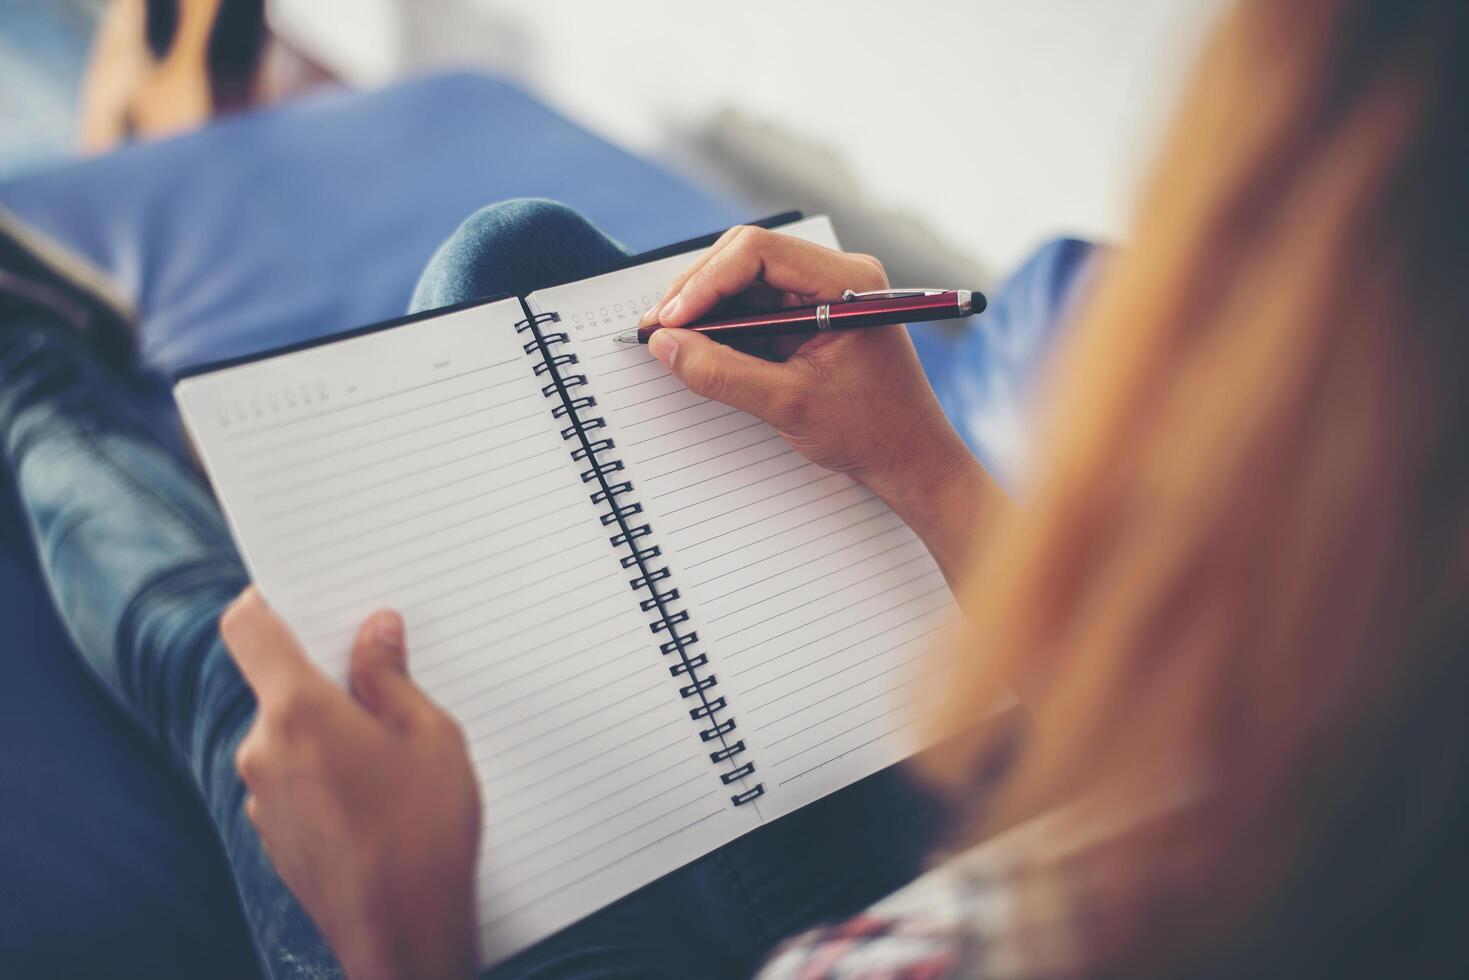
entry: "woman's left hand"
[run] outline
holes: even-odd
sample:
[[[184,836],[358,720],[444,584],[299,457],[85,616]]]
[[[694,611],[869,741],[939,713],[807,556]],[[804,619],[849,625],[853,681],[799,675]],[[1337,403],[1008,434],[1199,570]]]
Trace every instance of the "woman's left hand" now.
[[[472,977],[477,969],[473,881],[481,823],[477,783],[460,728],[408,678],[402,619],[392,612],[378,612],[363,626],[352,655],[351,694],[334,684],[311,663],[289,629],[252,586],[221,618],[221,634],[258,700],[258,718],[238,749],[236,763],[249,794],[245,807],[276,870],[310,914],[350,977]]]

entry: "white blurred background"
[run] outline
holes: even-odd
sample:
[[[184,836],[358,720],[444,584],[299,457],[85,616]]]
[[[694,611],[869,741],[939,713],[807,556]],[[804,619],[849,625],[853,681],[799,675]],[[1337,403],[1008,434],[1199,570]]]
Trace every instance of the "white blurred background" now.
[[[666,0],[272,0],[272,26],[294,44],[349,81],[370,85],[445,64],[470,64],[509,74],[558,109],[630,149],[695,173],[770,209],[791,205],[838,214],[845,236],[888,258],[911,255],[935,280],[961,270],[1005,270],[1045,235],[1066,232],[1107,239],[1123,236],[1132,196],[1219,0],[817,0],[746,0],[738,4]],[[907,261],[888,261],[896,281]]]
[[[833,214],[847,244],[882,256],[895,283],[968,282],[984,287],[1046,236],[1065,232],[1103,239],[1122,238],[1133,198],[1203,35],[1225,0],[744,0],[739,4],[675,0],[267,0],[272,29],[306,62],[352,85],[374,86],[435,68],[466,66],[501,73],[573,119],[630,150],[678,169],[745,201],[750,215],[794,207]],[[104,0],[0,0],[0,176],[52,164],[73,154],[77,90],[89,37]]]

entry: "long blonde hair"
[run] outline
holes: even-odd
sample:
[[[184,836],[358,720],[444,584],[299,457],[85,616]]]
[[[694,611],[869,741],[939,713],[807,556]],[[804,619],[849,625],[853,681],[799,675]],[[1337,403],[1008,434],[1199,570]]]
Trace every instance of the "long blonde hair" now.
[[[1054,411],[1031,496],[987,538],[973,581],[974,639],[961,660],[945,725],[961,728],[1005,681],[1019,683],[1034,724],[986,820],[1004,822],[1074,799],[1142,800],[1186,770],[1206,779],[1212,794],[1157,833],[1135,835],[1120,847],[1104,934],[1092,937],[1091,963],[1098,972],[1167,973],[1463,968],[1469,762],[1469,382],[1469,3],[1402,0],[1252,0],[1228,13],[1205,55],[1126,244],[1105,270],[1052,380]],[[976,759],[971,742],[960,742],[931,766],[949,785],[961,788]]]

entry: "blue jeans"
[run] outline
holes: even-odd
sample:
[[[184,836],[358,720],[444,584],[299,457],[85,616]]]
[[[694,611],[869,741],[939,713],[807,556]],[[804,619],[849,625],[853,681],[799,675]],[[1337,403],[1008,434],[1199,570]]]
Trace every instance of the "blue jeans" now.
[[[216,504],[194,466],[161,443],[144,422],[134,381],[109,373],[74,336],[50,324],[19,321],[0,325],[0,448],[10,467],[49,588],[75,644],[104,685],[193,778],[220,833],[262,965],[269,977],[331,977],[341,972],[308,916],[278,878],[242,809],[244,790],[233,768],[233,751],[254,718],[255,702],[219,639],[216,619],[247,579]],[[896,771],[882,773],[749,835],[648,886],[489,972],[494,977],[643,977],[746,976],[783,937],[816,923],[851,914],[914,876],[939,821],[936,808]],[[523,201],[489,207],[472,216],[433,257],[414,295],[415,311],[591,274],[625,257],[622,249],[572,211],[547,202]]]

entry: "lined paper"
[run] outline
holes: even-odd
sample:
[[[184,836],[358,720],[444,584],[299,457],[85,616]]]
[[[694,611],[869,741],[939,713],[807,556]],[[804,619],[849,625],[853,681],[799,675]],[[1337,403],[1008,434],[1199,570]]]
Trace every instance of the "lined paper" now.
[[[413,676],[463,726],[481,783],[484,818],[478,905],[486,963],[509,955],[751,828],[757,816],[731,804],[689,718],[604,528],[555,421],[513,325],[522,312],[513,301],[479,307],[183,381],[176,392],[255,580],[329,675],[343,681],[355,632],[373,609],[389,605],[405,614]]]
[[[534,309],[558,311],[598,403],[594,413],[604,417],[660,546],[732,710],[768,793],[757,805],[768,820],[906,757],[921,747],[923,704],[942,630],[958,615],[941,573],[921,542],[880,500],[846,476],[826,471],[795,453],[771,427],[746,414],[696,396],[642,348],[615,344],[611,337],[632,327],[689,259],[678,257],[539,292],[531,298]],[[828,221],[814,219],[783,230],[835,247]]]
[[[919,541],[880,501],[850,479],[805,462],[765,423],[692,394],[641,349],[614,344],[691,258],[687,254],[536,294],[531,308],[557,311],[591,395],[623,466],[656,542],[693,631],[735,719],[757,773],[726,787],[664,657],[607,526],[566,440],[514,325],[523,311],[514,300],[462,310],[187,379],[175,392],[254,579],[328,674],[344,681],[354,633],[374,608],[393,606],[407,619],[411,669],[418,682],[463,725],[481,784],[484,822],[477,908],[486,965],[497,962],[761,824],[904,758],[919,747],[926,685],[941,630],[958,615],[937,568]],[[834,247],[830,223],[816,219],[783,229]],[[767,794],[734,808],[729,796],[760,782]]]

